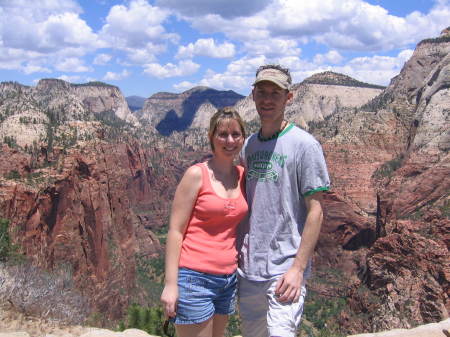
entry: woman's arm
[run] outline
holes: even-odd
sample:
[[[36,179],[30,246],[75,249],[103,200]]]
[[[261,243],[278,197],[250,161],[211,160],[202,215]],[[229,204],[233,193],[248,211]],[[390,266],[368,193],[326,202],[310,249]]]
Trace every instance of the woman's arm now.
[[[165,264],[165,286],[161,296],[161,301],[165,312],[167,316],[172,317],[176,315],[176,304],[178,297],[178,288],[177,284],[179,259],[181,250],[181,246],[186,228],[196,201],[197,195],[202,183],[202,175],[201,168],[197,166],[192,166],[185,173],[176,190],[171,211],[169,228],[166,245]]]

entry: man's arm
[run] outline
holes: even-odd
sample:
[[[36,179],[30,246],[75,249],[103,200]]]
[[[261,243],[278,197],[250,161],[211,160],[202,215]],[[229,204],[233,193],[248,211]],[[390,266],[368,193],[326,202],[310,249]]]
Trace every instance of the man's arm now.
[[[285,274],[283,274],[277,283],[275,292],[279,297],[279,302],[297,302],[300,296],[301,286],[303,282],[303,274],[313,253],[318,240],[323,219],[323,214],[321,202],[322,200],[322,192],[317,192],[309,196],[305,197],[305,202],[307,210],[307,216],[302,235],[301,243],[292,265]]]

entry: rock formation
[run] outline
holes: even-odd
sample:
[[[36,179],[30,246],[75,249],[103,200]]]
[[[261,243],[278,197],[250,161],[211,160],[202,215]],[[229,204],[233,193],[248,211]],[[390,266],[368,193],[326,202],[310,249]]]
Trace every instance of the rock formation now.
[[[359,276],[359,280],[347,282],[348,309],[341,313],[339,325],[348,331],[359,332],[363,323],[371,331],[413,327],[417,325],[439,321],[449,316],[450,304],[449,220],[450,162],[448,153],[450,137],[449,130],[450,107],[449,64],[450,41],[432,40],[420,42],[411,58],[386,90],[361,109],[340,111],[312,129],[323,142],[336,193],[356,204],[372,224],[369,228],[360,221],[350,229],[356,234],[351,241],[362,238],[363,247],[356,256],[353,251],[343,255],[341,263],[355,268],[352,274]],[[330,251],[326,234],[318,247],[320,258],[328,253],[333,256],[336,249]],[[377,208],[377,194],[379,212],[377,229],[373,216]],[[332,223],[333,215],[325,221],[325,230]],[[350,227],[345,223],[340,227]]]
[[[0,82],[0,139],[4,140],[6,138],[21,146],[37,143],[49,138],[49,133],[52,133],[52,138],[57,136],[55,126],[62,127],[61,134],[74,134],[80,132],[75,136],[82,139],[91,136],[91,124],[98,120],[111,122],[124,121],[135,125],[139,124],[136,118],[129,109],[125,99],[117,87],[98,82],[92,82],[85,84],[71,84],[62,80],[54,79],[43,79],[34,87],[24,86],[14,82]],[[77,128],[81,122],[83,127]]]
[[[347,76],[331,72],[325,72],[316,74],[293,86],[292,90],[293,94],[293,99],[287,106],[285,115],[288,120],[307,129],[310,122],[318,122],[323,120],[333,114],[340,109],[347,108],[356,108],[365,104],[382,92],[383,87],[368,84],[357,81]],[[236,104],[236,108],[246,121],[251,121],[257,118],[257,111],[250,95]]]
[[[151,271],[145,263],[160,254],[161,246],[155,234],[167,221],[169,206],[167,201],[171,199],[176,185],[187,163],[192,162],[196,155],[170,153],[160,149],[144,149],[136,142],[115,144],[97,140],[88,143],[80,149],[72,148],[65,153],[60,153],[42,167],[31,163],[31,156],[21,155],[5,146],[0,154],[0,163],[10,162],[0,167],[0,217],[9,219],[15,241],[21,247],[21,251],[36,265],[49,270],[54,270],[68,264],[76,285],[91,301],[91,310],[105,314],[105,318],[120,318],[124,310],[130,303],[131,298],[147,303],[152,300],[138,283],[138,279]],[[14,163],[7,160],[15,156],[18,160]],[[10,175],[10,171],[17,172],[15,176]]]
[[[140,119],[146,121],[164,135],[169,135],[176,131],[184,131],[191,127],[207,127],[210,116],[215,112],[217,108],[234,105],[242,96],[232,91],[220,91],[205,87],[195,87],[180,94],[176,94],[163,92],[155,94],[146,100],[143,109],[137,113]],[[200,109],[203,119],[199,119],[197,115]],[[193,124],[194,119],[196,119],[195,123]]]
[[[396,329],[389,331],[385,331],[377,333],[372,333],[353,335],[347,337],[448,337],[450,334],[450,319],[441,322],[428,324],[411,329]]]

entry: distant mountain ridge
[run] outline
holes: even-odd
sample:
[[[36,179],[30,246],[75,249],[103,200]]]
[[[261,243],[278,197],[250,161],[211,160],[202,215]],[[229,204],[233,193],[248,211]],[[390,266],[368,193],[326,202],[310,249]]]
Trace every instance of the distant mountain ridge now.
[[[142,110],[138,111],[137,115],[140,120],[146,122],[155,127],[158,132],[166,136],[171,134],[175,131],[184,131],[191,127],[206,126],[209,121],[210,115],[206,115],[199,120],[196,116],[197,112],[208,106],[208,111],[228,106],[233,106],[238,101],[245,97],[231,90],[225,91],[221,91],[202,86],[198,86],[178,94],[163,92],[157,93],[153,95],[146,100]],[[201,125],[193,124],[194,120]]]
[[[334,72],[330,71],[326,71],[324,72],[315,74],[305,79],[302,83],[305,84],[314,84],[335,85],[366,88],[384,89],[387,87],[378,85],[362,82],[352,78],[349,76]]]
[[[127,102],[129,109],[133,112],[142,109],[142,108],[144,105],[146,98],[144,97],[138,96],[132,95],[134,96],[128,96],[125,98]]]

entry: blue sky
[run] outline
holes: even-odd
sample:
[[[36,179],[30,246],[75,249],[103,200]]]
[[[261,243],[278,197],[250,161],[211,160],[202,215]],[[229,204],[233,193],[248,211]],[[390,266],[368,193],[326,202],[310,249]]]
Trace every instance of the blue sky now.
[[[279,63],[290,68],[295,83],[315,73],[327,70],[339,72],[369,83],[387,85],[410,57],[417,43],[425,38],[437,37],[444,28],[450,26],[450,0],[332,0],[310,1],[288,0],[43,0],[0,0],[0,81],[16,81],[28,85],[35,85],[40,78],[59,78],[74,83],[83,83],[96,80],[119,86],[125,96],[136,95],[147,97],[159,91],[181,92],[200,84],[221,90],[233,90],[244,95],[248,95],[256,67],[265,63]]]

